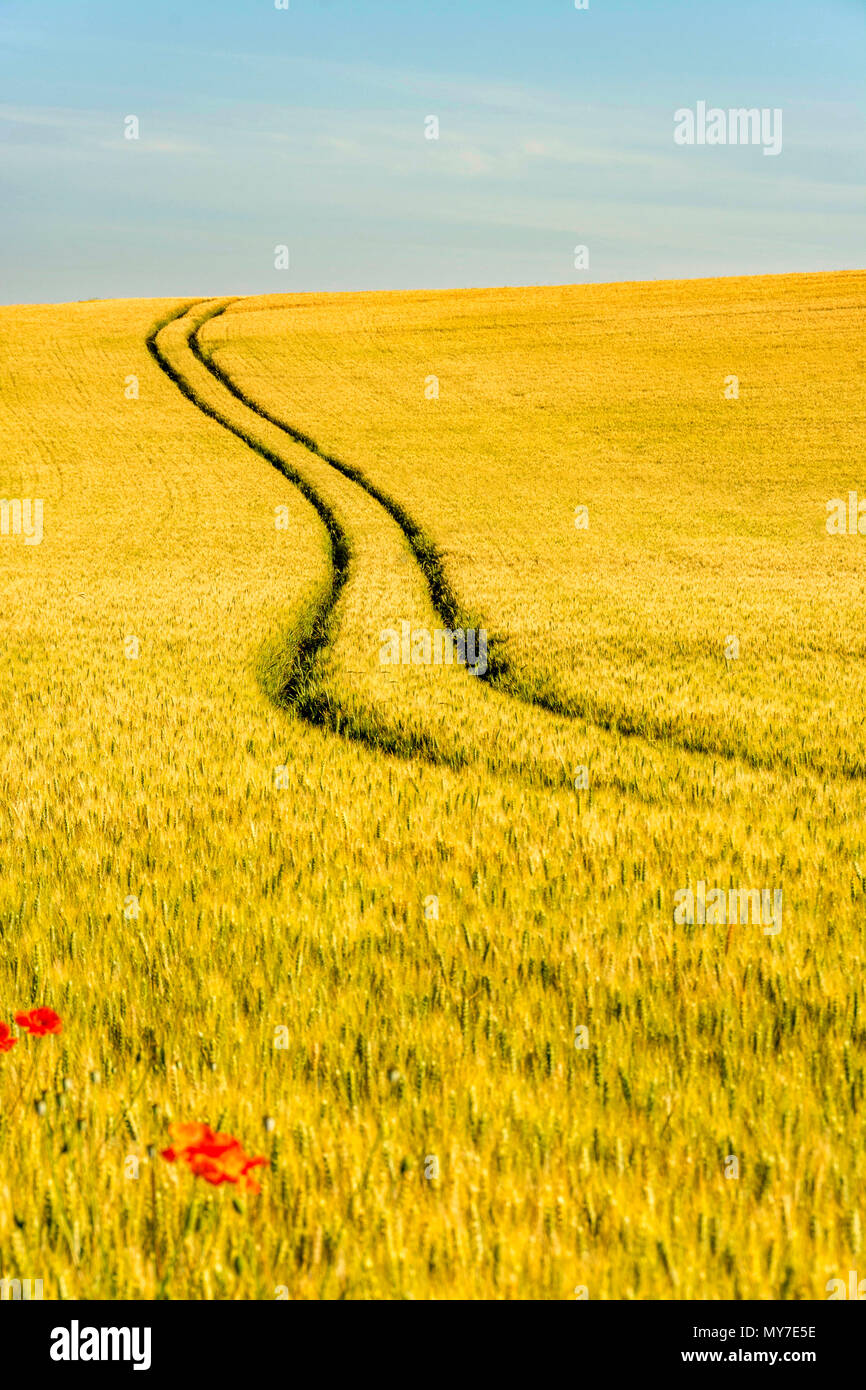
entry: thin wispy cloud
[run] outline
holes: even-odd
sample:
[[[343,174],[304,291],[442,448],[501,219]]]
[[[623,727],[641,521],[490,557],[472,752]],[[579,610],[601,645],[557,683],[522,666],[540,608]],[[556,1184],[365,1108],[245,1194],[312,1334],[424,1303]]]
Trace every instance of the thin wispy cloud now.
[[[363,11],[299,5],[283,15],[191,1],[181,12],[159,0],[144,14],[95,0],[86,32],[64,11],[51,31],[28,27],[24,4],[12,3],[0,57],[0,177],[5,187],[5,298],[79,297],[81,266],[90,254],[87,289],[104,295],[185,292],[185,275],[218,288],[230,265],[244,284],[261,290],[546,282],[841,267],[860,263],[866,230],[860,190],[865,177],[863,114],[852,99],[851,16],[829,7],[815,33],[813,68],[777,29],[777,10],[737,0],[728,18],[734,28],[748,13],[750,45],[745,53],[711,16],[697,41],[687,4],[666,0],[652,9],[614,0],[583,15],[481,1],[469,11],[450,6],[432,25],[413,12],[370,0]],[[777,107],[784,93],[784,149],[772,162],[751,147],[678,148],[673,141],[673,112],[698,101]],[[274,275],[273,247],[290,245],[291,272]],[[572,251],[577,242],[590,246],[589,265],[577,276]],[[794,0],[790,24],[818,23],[807,7]],[[127,139],[124,121],[133,114],[140,124],[139,139]],[[437,139],[427,139],[426,120],[438,120]],[[40,211],[51,189],[52,218]],[[107,211],[118,242],[113,254]]]

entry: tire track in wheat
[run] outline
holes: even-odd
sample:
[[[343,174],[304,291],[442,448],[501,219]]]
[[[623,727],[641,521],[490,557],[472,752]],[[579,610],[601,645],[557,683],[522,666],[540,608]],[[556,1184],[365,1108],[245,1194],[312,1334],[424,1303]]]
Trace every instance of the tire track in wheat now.
[[[270,698],[311,722],[363,742],[378,751],[516,777],[539,786],[572,788],[571,764],[583,751],[572,727],[538,712],[515,718],[514,703],[462,669],[414,665],[383,669],[379,661],[381,630],[399,628],[401,619],[430,630],[457,615],[444,599],[446,620],[432,603],[429,562],[422,568],[416,556],[423,539],[411,546],[399,521],[354,478],[249,406],[236,390],[230,390],[204,357],[195,336],[205,322],[223,312],[231,300],[189,302],[153,328],[146,341],[152,358],[195,407],[227,429],[299,487],[317,511],[330,539],[333,572],[330,584],[291,632],[275,638],[260,665],[259,677]],[[642,794],[643,777],[611,767],[611,780],[633,793]]]
[[[377,751],[449,766],[469,773],[502,775],[530,785],[573,791],[575,767],[592,765],[592,790],[578,797],[578,805],[590,803],[593,791],[608,788],[652,805],[679,803],[713,808],[742,790],[747,770],[732,765],[721,780],[711,757],[687,754],[671,760],[669,746],[656,745],[639,735],[630,740],[581,719],[544,710],[460,669],[422,664],[383,668],[380,661],[381,633],[408,620],[412,629],[459,625],[460,613],[435,552],[416,526],[408,537],[403,513],[395,512],[362,482],[357,470],[339,466],[313,443],[247,401],[241,391],[206,357],[196,335],[234,300],[189,303],[153,329],[147,340],[152,357],[195,407],[227,429],[296,485],[315,508],[331,540],[332,579],[291,631],[275,635],[260,659],[259,678],[269,697],[306,720],[363,743]]]

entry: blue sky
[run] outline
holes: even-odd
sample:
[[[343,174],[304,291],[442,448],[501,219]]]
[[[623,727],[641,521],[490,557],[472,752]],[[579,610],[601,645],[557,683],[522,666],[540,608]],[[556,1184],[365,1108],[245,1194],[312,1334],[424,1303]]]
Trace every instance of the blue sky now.
[[[866,154],[866,10],[861,0],[733,0],[590,0],[588,11],[567,0],[296,0],[278,11],[273,0],[0,0],[0,223],[3,235],[2,303],[102,297],[555,283],[837,269],[864,265]],[[783,150],[776,159],[751,146],[681,147],[673,142],[673,111],[697,104],[783,109]],[[124,117],[139,118],[140,140],[124,139]],[[289,246],[289,270],[274,269],[276,245]],[[589,268],[574,269],[575,245],[589,247]],[[425,117],[439,118],[439,140],[425,139]]]

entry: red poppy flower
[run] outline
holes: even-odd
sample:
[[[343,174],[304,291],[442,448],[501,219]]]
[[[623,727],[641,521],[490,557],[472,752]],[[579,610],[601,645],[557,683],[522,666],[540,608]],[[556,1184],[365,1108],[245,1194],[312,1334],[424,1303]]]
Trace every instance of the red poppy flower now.
[[[31,1009],[28,1013],[19,1013],[15,1015],[15,1021],[18,1026],[27,1030],[31,1035],[40,1036],[47,1034],[60,1034],[62,1030],[62,1022],[58,1014],[48,1007]]]
[[[169,1128],[174,1144],[161,1152],[166,1161],[183,1161],[194,1175],[201,1177],[211,1185],[218,1185],[227,1182],[239,1185],[242,1189],[257,1194],[260,1190],[259,1184],[249,1175],[251,1169],[270,1163],[264,1156],[251,1157],[246,1155],[240,1142],[232,1136],[213,1132],[210,1127],[199,1123],[174,1123]]]
[[[188,1153],[204,1142],[215,1137],[208,1126],[200,1123],[173,1123],[168,1128],[174,1142],[173,1146],[161,1151],[161,1155],[168,1161],[174,1161],[179,1158],[185,1159]]]
[[[257,1194],[260,1190],[259,1184],[249,1176],[250,1170],[258,1166],[267,1165],[269,1160],[263,1156],[251,1157],[245,1154],[241,1145],[237,1141],[216,1157],[203,1152],[192,1154],[188,1165],[194,1174],[203,1178],[212,1185],[217,1185],[227,1182],[239,1185],[242,1189]]]
[[[7,1052],[17,1043],[17,1039],[11,1036],[11,1028],[6,1022],[0,1021],[0,1051]]]

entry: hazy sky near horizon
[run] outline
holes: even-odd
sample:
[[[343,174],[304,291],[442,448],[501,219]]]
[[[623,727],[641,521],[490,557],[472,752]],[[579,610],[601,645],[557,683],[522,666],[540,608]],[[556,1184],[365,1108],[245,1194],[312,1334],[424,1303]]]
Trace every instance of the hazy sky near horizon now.
[[[12,303],[111,297],[560,283],[841,269],[864,265],[866,154],[866,11],[862,0],[731,0],[590,0],[586,11],[565,0],[295,0],[284,11],[270,0],[0,0],[0,206],[3,240],[1,302]],[[715,107],[781,108],[782,153],[767,157],[760,146],[677,146],[673,112],[701,101]],[[277,245],[289,247],[289,270],[274,269]],[[574,268],[577,244],[589,247],[589,269]],[[124,120],[136,115],[141,138],[125,139]],[[439,140],[425,139],[425,120],[439,120]]]

